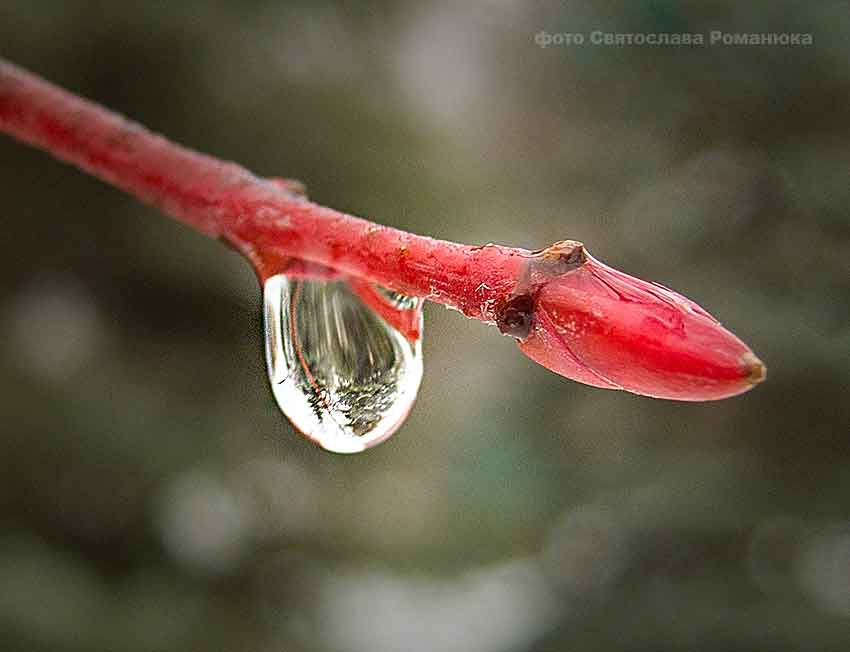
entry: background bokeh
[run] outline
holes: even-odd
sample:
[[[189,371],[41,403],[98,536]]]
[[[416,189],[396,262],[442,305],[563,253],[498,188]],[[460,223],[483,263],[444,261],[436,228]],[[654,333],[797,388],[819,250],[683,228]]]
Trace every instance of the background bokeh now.
[[[78,0],[3,0],[0,4],[0,54],[195,148],[241,162],[261,175],[299,177],[318,202],[413,231],[472,243],[501,242],[536,248],[562,238],[580,238],[602,260],[696,298],[753,347],[769,367],[769,381],[744,396],[714,404],[677,404],[590,388],[564,380],[531,363],[493,329],[432,304],[426,309],[425,376],[420,398],[407,424],[387,444],[351,458],[322,452],[297,436],[276,408],[264,372],[258,287],[248,265],[231,251],[41,153],[0,137],[0,645],[4,651],[360,651],[837,650],[850,648],[850,15],[847,3],[736,2],[522,3],[478,0],[466,3],[98,2]],[[537,47],[534,34],[566,32],[810,32],[812,47]]]

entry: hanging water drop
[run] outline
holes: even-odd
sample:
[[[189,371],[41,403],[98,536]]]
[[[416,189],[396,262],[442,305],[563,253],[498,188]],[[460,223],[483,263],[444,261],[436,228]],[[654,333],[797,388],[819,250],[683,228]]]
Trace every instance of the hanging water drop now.
[[[276,275],[266,281],[264,287],[264,315],[266,350],[269,377],[278,406],[300,432],[326,450],[341,453],[360,452],[389,438],[404,421],[416,397],[422,376],[421,332],[422,324],[422,300],[405,296],[371,284],[366,289],[363,281],[353,284],[338,280],[313,280]]]

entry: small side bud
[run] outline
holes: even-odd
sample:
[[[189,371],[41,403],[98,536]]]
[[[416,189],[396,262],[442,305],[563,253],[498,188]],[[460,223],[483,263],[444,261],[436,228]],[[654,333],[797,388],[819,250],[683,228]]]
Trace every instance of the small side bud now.
[[[542,250],[535,252],[535,256],[530,264],[532,273],[551,276],[563,274],[583,266],[589,260],[584,244],[573,240],[565,240],[557,242]]]
[[[522,294],[511,297],[497,312],[496,321],[499,330],[503,333],[521,341],[528,337],[532,325],[534,313],[534,298],[529,294]]]

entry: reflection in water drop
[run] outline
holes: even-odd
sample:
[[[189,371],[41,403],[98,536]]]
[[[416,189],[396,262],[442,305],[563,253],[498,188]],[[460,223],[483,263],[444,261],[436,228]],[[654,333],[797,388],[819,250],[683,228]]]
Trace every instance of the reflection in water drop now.
[[[266,353],[270,380],[278,405],[297,429],[326,450],[342,453],[360,452],[387,439],[403,422],[416,398],[422,374],[421,333],[422,300],[409,298],[381,289],[379,293],[393,310],[409,310],[420,326],[411,340],[363,303],[345,282],[297,279],[278,275],[267,279],[264,288]]]

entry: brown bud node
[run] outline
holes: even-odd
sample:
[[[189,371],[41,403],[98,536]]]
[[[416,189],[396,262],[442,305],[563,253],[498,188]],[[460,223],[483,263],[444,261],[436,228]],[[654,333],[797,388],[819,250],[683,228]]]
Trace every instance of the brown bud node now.
[[[496,315],[496,322],[499,329],[503,334],[509,335],[522,341],[529,335],[533,320],[535,305],[534,298],[529,294],[519,294],[510,298],[501,306]]]
[[[538,271],[554,274],[561,274],[582,266],[587,260],[587,254],[583,243],[572,240],[563,240],[555,243],[537,253],[536,260],[536,266]]]

